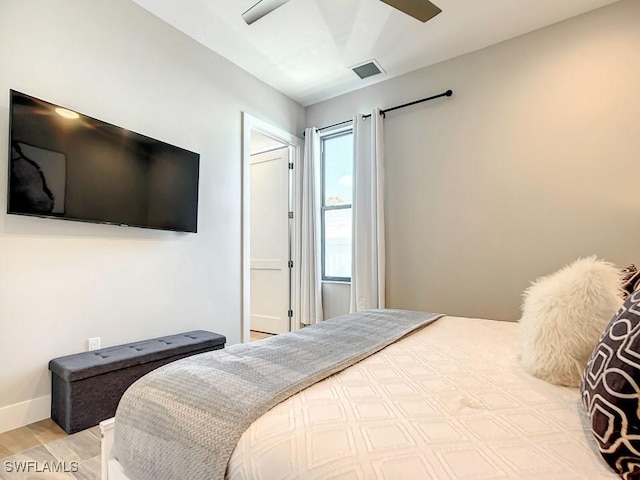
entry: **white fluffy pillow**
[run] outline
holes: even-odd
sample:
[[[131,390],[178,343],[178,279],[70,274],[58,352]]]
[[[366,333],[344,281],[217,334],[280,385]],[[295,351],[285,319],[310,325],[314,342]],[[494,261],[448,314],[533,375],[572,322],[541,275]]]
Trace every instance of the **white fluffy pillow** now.
[[[549,276],[539,278],[525,291],[519,328],[521,347],[521,363],[526,370],[535,376],[554,384],[577,387],[592,351],[613,316],[622,303],[621,292],[621,271],[612,264],[593,257],[579,259]]]

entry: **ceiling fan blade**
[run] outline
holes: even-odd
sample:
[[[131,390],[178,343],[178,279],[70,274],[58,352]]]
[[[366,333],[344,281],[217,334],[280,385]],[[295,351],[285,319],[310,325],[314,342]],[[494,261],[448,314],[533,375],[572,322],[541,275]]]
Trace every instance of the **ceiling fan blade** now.
[[[417,19],[423,22],[428,21],[443,11],[428,0],[380,0],[383,2]]]
[[[241,15],[246,23],[250,25],[261,18],[289,1],[290,0],[260,0],[254,5]]]

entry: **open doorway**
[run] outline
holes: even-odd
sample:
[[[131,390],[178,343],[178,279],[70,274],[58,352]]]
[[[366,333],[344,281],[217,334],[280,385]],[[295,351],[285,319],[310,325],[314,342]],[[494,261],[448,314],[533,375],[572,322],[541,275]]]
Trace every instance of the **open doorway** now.
[[[289,155],[289,147],[282,143],[257,131],[251,130],[250,180],[250,250],[249,254],[250,284],[250,340],[263,338],[262,334],[278,334],[290,331],[291,291],[291,274],[289,266],[292,262],[290,241],[291,229],[289,214],[291,210]]]
[[[298,328],[297,301],[299,295],[296,291],[299,254],[296,239],[300,227],[296,212],[297,165],[302,153],[302,139],[243,112],[243,158],[242,181],[243,188],[242,227],[242,342],[263,338],[267,334],[279,334]]]

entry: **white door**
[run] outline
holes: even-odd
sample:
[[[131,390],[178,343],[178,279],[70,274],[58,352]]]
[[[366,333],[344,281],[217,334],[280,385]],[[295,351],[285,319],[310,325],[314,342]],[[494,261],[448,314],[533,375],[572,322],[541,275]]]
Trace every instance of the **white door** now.
[[[251,156],[250,257],[250,326],[251,330],[277,334],[289,331],[290,286],[289,263],[289,152],[287,146],[283,148]]]

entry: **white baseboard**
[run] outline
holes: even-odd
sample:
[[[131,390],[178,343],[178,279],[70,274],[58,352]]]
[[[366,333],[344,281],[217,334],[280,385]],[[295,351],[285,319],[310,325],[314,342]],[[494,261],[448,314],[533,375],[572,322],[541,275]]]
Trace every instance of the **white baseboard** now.
[[[47,395],[38,398],[0,408],[0,433],[15,429],[50,417],[51,409],[51,396]]]

